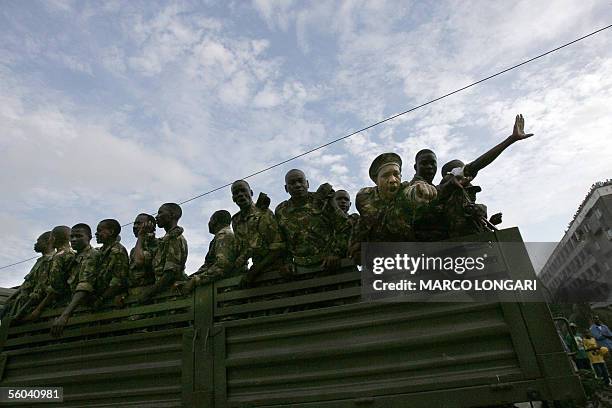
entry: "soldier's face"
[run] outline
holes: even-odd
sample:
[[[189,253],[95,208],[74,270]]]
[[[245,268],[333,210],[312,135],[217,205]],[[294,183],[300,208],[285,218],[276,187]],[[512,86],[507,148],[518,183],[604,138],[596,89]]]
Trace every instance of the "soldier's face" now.
[[[232,185],[231,189],[232,195],[232,200],[241,208],[245,208],[251,205],[252,201],[252,191],[249,186],[245,183],[240,182]]]
[[[308,191],[309,185],[304,174],[300,172],[290,172],[286,177],[286,181],[285,190],[289,193],[291,197],[295,197],[297,198],[302,197],[306,195]]]
[[[381,168],[377,176],[377,185],[381,194],[395,194],[399,189],[401,182],[401,174],[399,166],[396,164],[388,164]]]
[[[157,225],[161,228],[165,228],[165,227],[170,225],[171,223],[172,217],[171,213],[167,207],[163,206],[159,208],[156,218]]]
[[[424,153],[418,157],[418,159],[415,165],[415,170],[417,175],[423,177],[427,182],[431,183],[437,171],[437,159],[434,153]]]
[[[112,242],[116,239],[115,238],[112,231],[109,227],[109,226],[104,223],[99,223],[96,230],[95,236],[96,238],[96,242],[100,244],[104,244]]]
[[[348,213],[350,208],[351,204],[350,198],[348,193],[344,191],[339,191],[335,193],[335,199],[338,206],[343,212]]]
[[[70,237],[70,243],[72,248],[76,251],[80,251],[87,247],[91,239],[91,237],[86,230],[80,228],[72,229]]]

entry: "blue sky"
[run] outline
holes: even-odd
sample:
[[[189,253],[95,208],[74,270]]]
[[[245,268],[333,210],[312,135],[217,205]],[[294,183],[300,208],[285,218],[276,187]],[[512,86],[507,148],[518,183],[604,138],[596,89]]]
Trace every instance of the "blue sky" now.
[[[502,2],[266,1],[188,2],[116,1],[3,2],[0,8],[0,180],[1,266],[33,256],[32,246],[38,234],[55,226],[85,222],[94,227],[102,218],[116,218],[122,223],[130,222],[138,212],[155,212],[161,202],[184,200],[467,84],[611,23],[612,5],[609,1]],[[587,40],[462,93],[355,136],[350,139],[249,180],[254,190],[269,193],[273,206],[287,198],[283,188],[284,172],[295,167],[304,169],[313,189],[324,181],[355,194],[359,188],[371,184],[366,171],[372,159],[381,152],[396,151],[404,160],[403,177],[411,179],[414,153],[425,147],[438,151],[440,165],[453,158],[472,160],[511,133],[514,115],[522,112],[533,138],[514,145],[476,179],[483,188],[478,201],[488,204],[489,212],[504,212],[504,226],[518,226],[527,241],[558,241],[591,183],[611,177],[612,119],[612,29]],[[203,262],[210,238],[206,225],[212,211],[223,208],[236,212],[228,188],[185,205],[182,223],[190,250],[188,272],[194,271]],[[18,285],[34,261],[2,270],[0,286]],[[122,232],[122,242],[130,249],[135,241],[129,227]]]

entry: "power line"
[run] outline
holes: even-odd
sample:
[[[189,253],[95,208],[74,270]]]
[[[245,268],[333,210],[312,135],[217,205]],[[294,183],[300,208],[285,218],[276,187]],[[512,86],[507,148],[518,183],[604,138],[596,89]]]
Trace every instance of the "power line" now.
[[[30,261],[31,260],[38,258],[38,256],[36,256],[20,261],[7,265],[0,267],[0,269],[4,269],[13,266]]]
[[[486,77],[450,92],[404,111],[393,115],[367,126],[341,137],[332,140],[326,143],[272,165],[243,177],[242,179],[248,179],[302,157],[341,141],[349,138],[357,134],[421,108],[465,90],[515,69],[583,40],[612,27],[611,24],[543,53]],[[232,183],[227,183],[183,201],[177,204],[182,205],[227,187],[231,186]],[[0,267],[1,270],[36,258],[34,257],[29,259],[21,261],[8,265]],[[121,226],[124,227],[134,223],[128,223]]]

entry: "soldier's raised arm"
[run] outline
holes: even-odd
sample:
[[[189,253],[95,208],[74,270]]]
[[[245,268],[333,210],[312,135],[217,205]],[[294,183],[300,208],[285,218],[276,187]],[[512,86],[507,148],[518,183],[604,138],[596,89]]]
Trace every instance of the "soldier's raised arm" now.
[[[465,165],[462,176],[468,177],[473,179],[477,174],[478,172],[490,164],[506,149],[515,142],[526,139],[534,135],[533,133],[526,134],[524,130],[524,119],[521,113],[516,116],[512,134],[500,143],[473,161]],[[443,167],[442,174],[443,178],[452,168],[448,169],[448,163]],[[456,164],[462,163],[457,159]],[[450,167],[456,167],[451,165]]]

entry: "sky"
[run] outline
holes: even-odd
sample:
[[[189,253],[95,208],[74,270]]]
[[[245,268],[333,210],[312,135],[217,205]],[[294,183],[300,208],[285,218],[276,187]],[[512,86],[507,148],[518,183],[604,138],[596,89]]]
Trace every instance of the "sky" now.
[[[55,226],[85,222],[94,228],[103,218],[115,218],[126,225],[140,212],[155,213],[162,202],[181,202],[494,73],[612,23],[611,1],[475,1],[262,1],[55,1],[2,2],[0,9],[0,225],[0,266],[36,256],[32,248],[37,236]],[[536,136],[512,145],[497,161],[480,173],[475,183],[484,188],[477,200],[487,205],[490,213],[503,211],[504,227],[518,226],[525,241],[559,241],[591,183],[609,178],[612,170],[612,28],[482,84],[250,179],[255,196],[262,190],[272,198],[272,208],[285,199],[284,174],[292,168],[304,169],[313,190],[324,181],[355,194],[361,187],[372,185],[366,171],[377,154],[394,150],[403,158],[403,179],[412,178],[415,152],[426,147],[437,152],[439,166],[452,159],[472,160],[511,134],[515,114],[523,113],[527,130]],[[206,221],[216,209],[237,210],[228,187],[183,205],[182,225],[189,245],[188,273],[202,265],[211,238]],[[0,287],[18,286],[34,261],[0,270]],[[122,242],[129,250],[135,241],[129,225],[122,230]]]

